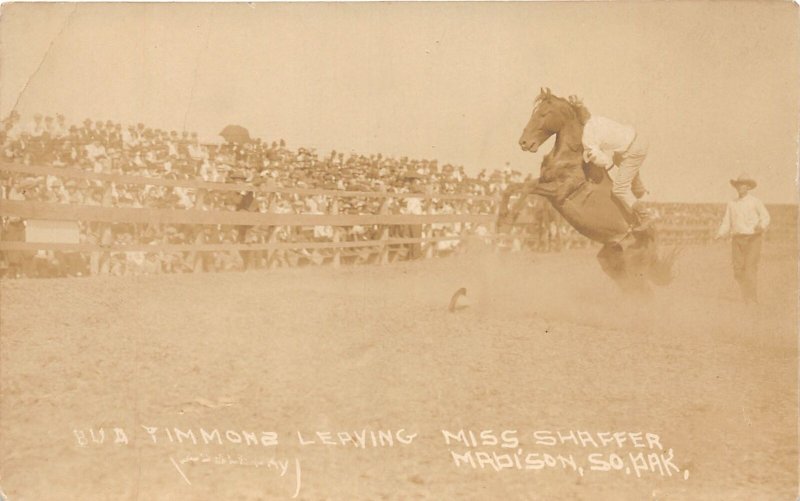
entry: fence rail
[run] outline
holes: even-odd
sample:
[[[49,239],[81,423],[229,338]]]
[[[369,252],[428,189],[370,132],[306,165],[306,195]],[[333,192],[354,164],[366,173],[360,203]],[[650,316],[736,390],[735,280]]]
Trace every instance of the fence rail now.
[[[51,176],[125,185],[150,185],[197,190],[199,206],[203,205],[203,194],[211,191],[250,192],[267,195],[272,201],[276,195],[322,196],[331,197],[332,202],[327,213],[303,214],[289,214],[270,212],[115,207],[28,201],[0,200],[0,215],[30,220],[89,222],[105,224],[122,223],[157,225],[167,224],[249,226],[266,227],[269,234],[266,242],[250,243],[216,243],[104,245],[85,243],[45,243],[10,241],[0,241],[0,251],[31,251],[44,250],[87,253],[98,252],[207,252],[230,251],[268,251],[307,249],[334,249],[337,256],[343,249],[374,248],[381,256],[381,262],[386,262],[390,248],[412,244],[435,244],[439,242],[461,240],[480,225],[488,230],[484,237],[501,243],[515,238],[528,241],[536,237],[494,233],[499,197],[486,195],[423,193],[392,193],[385,191],[359,191],[283,188],[268,182],[259,185],[171,179],[92,172],[76,168],[56,167],[0,162],[0,172],[40,177]],[[391,199],[422,198],[428,206],[433,200],[490,202],[488,214],[432,214],[389,214],[388,203]],[[717,226],[709,224],[667,224],[658,225],[661,242],[686,244],[710,242]],[[278,241],[276,228],[329,226],[334,228],[332,241]],[[436,224],[460,225],[459,235],[400,237],[390,235],[390,228],[431,225]],[[348,197],[378,198],[384,200],[377,214],[344,214],[339,211],[339,200]],[[340,228],[353,226],[377,227],[377,239],[348,241],[344,239]],[[793,231],[779,229],[770,237],[777,239],[792,238]],[[534,223],[532,219],[523,215],[518,226]]]
[[[427,255],[431,255],[432,245],[441,242],[461,240],[478,225],[485,226],[492,235],[497,213],[483,214],[462,213],[454,214],[410,214],[390,214],[388,204],[391,199],[420,198],[426,201],[440,200],[492,202],[487,206],[497,208],[497,197],[471,194],[401,193],[282,188],[266,183],[258,185],[167,179],[92,172],[79,169],[0,163],[0,172],[42,177],[47,176],[74,178],[107,183],[177,187],[198,190],[198,206],[204,206],[202,193],[214,191],[252,192],[265,195],[272,202],[277,195],[324,196],[331,198],[327,213],[286,214],[273,211],[264,212],[187,209],[133,208],[11,200],[0,200],[0,215],[29,220],[65,221],[102,224],[127,223],[151,225],[219,225],[231,227],[258,227],[266,229],[265,242],[200,243],[172,244],[164,240],[149,244],[112,244],[0,241],[0,250],[29,252],[52,251],[89,254],[123,252],[167,253],[180,252],[190,253],[245,251],[267,252],[269,263],[276,263],[274,251],[333,250],[333,263],[338,264],[343,254],[361,249],[368,249],[379,256],[379,262],[388,263],[391,252],[396,252],[400,246],[428,244]],[[288,227],[299,228],[330,226],[334,231],[329,241],[278,241],[278,229]],[[377,214],[340,214],[340,200],[348,197],[378,198],[383,200]],[[423,227],[437,224],[460,225],[459,235],[435,236],[401,236],[391,229],[401,227]],[[360,226],[376,229],[373,233],[376,239],[345,240],[342,227]]]
[[[713,225],[694,224],[688,225],[666,224],[659,224],[657,228],[660,242],[671,244],[677,243],[684,244],[698,244],[710,242],[713,238],[717,227]]]
[[[113,245],[106,246],[90,244],[44,243],[14,242],[0,242],[0,250],[21,251],[49,250],[65,252],[195,252],[246,251],[263,251],[309,249],[334,249],[375,247],[420,243],[433,243],[444,241],[462,240],[463,236],[453,236],[451,237],[393,238],[382,240],[369,240],[338,242],[290,242],[235,244],[153,244]]]
[[[186,209],[125,208],[3,200],[0,204],[0,213],[7,216],[15,216],[25,219],[36,219],[74,221],[88,221],[114,223],[187,224],[219,225],[304,226],[328,225],[326,226],[385,225],[391,226],[440,223],[444,224],[461,223],[491,224],[494,220],[492,215],[451,214],[411,215],[368,214],[360,215],[338,214],[284,214],[238,211],[209,211]]]

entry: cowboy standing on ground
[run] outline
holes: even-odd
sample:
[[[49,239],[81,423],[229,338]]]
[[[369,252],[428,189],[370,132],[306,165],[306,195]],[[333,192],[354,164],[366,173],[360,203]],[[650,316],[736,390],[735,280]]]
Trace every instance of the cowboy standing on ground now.
[[[746,174],[742,174],[736,180],[730,180],[731,185],[737,190],[738,197],[727,204],[726,211],[716,236],[716,240],[731,234],[732,238],[732,260],[734,276],[741,288],[743,298],[746,303],[757,303],[757,269],[761,250],[763,235],[770,222],[770,216],[763,203],[748,192],[757,186],[756,181]]]
[[[637,220],[634,231],[646,231],[652,224],[654,219],[652,215],[639,201],[647,192],[640,178],[639,171],[646,158],[648,150],[647,142],[634,128],[600,116],[589,116],[585,123],[582,138],[584,150],[584,162],[590,162],[609,171],[615,164],[619,169],[613,179],[612,193]]]

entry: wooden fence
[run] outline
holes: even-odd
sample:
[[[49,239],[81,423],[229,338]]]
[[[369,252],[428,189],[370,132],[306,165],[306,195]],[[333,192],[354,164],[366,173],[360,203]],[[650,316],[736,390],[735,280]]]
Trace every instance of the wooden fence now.
[[[379,254],[379,263],[388,263],[391,249],[412,244],[428,245],[426,254],[431,255],[433,244],[443,241],[461,240],[476,227],[484,225],[489,236],[493,235],[496,218],[497,198],[485,195],[421,193],[394,193],[383,191],[355,191],[283,188],[267,184],[258,185],[181,180],[91,172],[79,169],[0,163],[0,172],[14,173],[29,176],[52,176],[60,178],[73,178],[122,185],[149,185],[195,189],[198,209],[129,208],[26,201],[0,200],[0,215],[17,217],[26,220],[41,220],[107,223],[133,223],[153,225],[172,224],[244,226],[266,227],[268,235],[265,243],[222,243],[107,245],[0,241],[0,250],[21,251],[49,250],[67,252],[169,252],[268,251],[307,249],[333,249],[333,265],[339,265],[343,251],[355,248],[371,248]],[[459,213],[455,214],[431,214],[429,202],[425,214],[390,214],[389,203],[392,199],[450,200],[455,205],[471,201],[489,203],[490,211],[486,214]],[[270,212],[206,210],[203,203],[205,195],[213,191],[244,192],[266,195],[269,201]],[[275,213],[273,202],[276,195],[323,196],[332,198],[326,214],[291,214]],[[416,226],[434,224],[459,224],[461,230],[458,235],[435,237],[391,237],[390,228],[394,226]],[[282,242],[278,240],[278,229],[284,227],[310,227],[331,225],[334,229],[331,241],[302,241]],[[382,200],[377,214],[347,214],[340,211],[342,198],[376,198]],[[378,227],[376,240],[344,241],[342,227],[357,226]],[[274,259],[267,260],[274,265]]]
[[[0,241],[0,250],[15,251],[50,250],[68,252],[179,252],[264,251],[271,255],[276,251],[306,249],[333,249],[333,264],[337,266],[348,249],[367,248],[378,254],[380,263],[388,263],[392,249],[412,244],[427,245],[425,255],[430,256],[436,242],[462,240],[481,225],[486,229],[484,237],[499,241],[517,238],[528,240],[536,237],[529,237],[496,234],[495,226],[499,197],[466,194],[410,193],[393,193],[385,191],[354,191],[290,188],[283,188],[264,183],[260,185],[183,180],[93,172],[81,169],[26,165],[0,162],[0,172],[26,176],[68,178],[118,185],[158,186],[194,190],[198,208],[188,209],[132,208],[25,201],[0,200],[0,215],[17,217],[26,220],[42,220],[102,223],[130,223],[154,225],[172,224],[246,226],[266,227],[268,236],[265,241],[256,243],[221,243],[107,245]],[[215,192],[251,192],[268,197],[269,212],[205,210],[204,200],[208,193]],[[667,244],[701,244],[711,242],[716,228],[716,224],[671,224],[667,221],[659,224],[660,239]],[[322,195],[332,200],[325,214],[292,214],[276,213],[273,201],[281,195],[300,196]],[[334,227],[331,241],[279,241],[277,229],[284,227],[311,227],[320,225]],[[458,224],[461,232],[450,236],[393,237],[390,227],[418,225]],[[380,199],[380,207],[376,214],[347,214],[340,210],[341,200],[347,198]],[[475,202],[482,203],[486,213],[435,214],[429,209],[433,200],[449,201],[456,207]],[[421,198],[426,209],[422,215],[391,214],[389,207],[392,199]],[[356,225],[377,228],[378,239],[347,241],[342,228]],[[795,227],[777,230],[770,239],[796,239]],[[517,224],[530,224],[531,220],[523,216]],[[271,256],[267,262],[275,263]]]

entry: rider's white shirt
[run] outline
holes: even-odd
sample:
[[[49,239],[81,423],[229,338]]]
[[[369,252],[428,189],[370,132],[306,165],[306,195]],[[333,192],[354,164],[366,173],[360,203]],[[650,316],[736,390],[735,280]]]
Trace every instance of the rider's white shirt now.
[[[584,150],[584,160],[588,162],[590,153],[596,157],[596,164],[607,168],[613,165],[613,158],[616,153],[621,153],[628,149],[635,137],[636,133],[633,127],[619,123],[604,117],[593,116],[585,123],[582,139]]]

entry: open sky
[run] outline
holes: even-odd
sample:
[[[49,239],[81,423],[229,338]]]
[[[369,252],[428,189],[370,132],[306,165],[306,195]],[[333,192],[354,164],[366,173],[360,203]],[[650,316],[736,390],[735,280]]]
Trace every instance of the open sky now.
[[[546,86],[559,95],[578,94],[593,113],[631,124],[649,138],[651,151],[641,173],[654,201],[723,201],[735,195],[727,180],[746,170],[760,182],[755,194],[768,202],[797,201],[798,119],[800,112],[800,44],[798,8],[791,2],[704,2],[360,4],[4,4],[0,21],[0,112],[4,117],[15,105],[27,121],[34,112],[64,113],[70,123],[92,118],[198,132],[211,139],[228,123],[241,124],[263,139],[285,138],[290,146],[423,158],[464,165],[470,173],[501,167],[507,162],[524,173],[537,172],[548,143],[536,154],[522,152],[516,144],[540,87]]]

